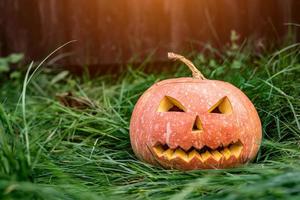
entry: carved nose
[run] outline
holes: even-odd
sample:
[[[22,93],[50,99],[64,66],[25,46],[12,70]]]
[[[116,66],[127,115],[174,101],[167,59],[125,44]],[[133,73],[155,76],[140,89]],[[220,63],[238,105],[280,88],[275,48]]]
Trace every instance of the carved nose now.
[[[199,117],[200,116],[196,116],[196,118],[195,118],[192,130],[192,132],[197,133],[203,131],[203,128],[202,123]]]

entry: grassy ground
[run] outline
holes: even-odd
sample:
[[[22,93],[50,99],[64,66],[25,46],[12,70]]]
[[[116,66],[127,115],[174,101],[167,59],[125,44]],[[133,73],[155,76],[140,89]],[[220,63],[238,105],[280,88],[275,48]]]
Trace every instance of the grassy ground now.
[[[169,72],[145,74],[141,69],[132,69],[128,66],[128,71],[118,76],[102,76],[92,79],[86,74],[81,78],[62,72],[57,73],[44,67],[24,86],[25,73],[19,72],[0,74],[0,199],[134,199],[274,199],[300,199],[300,193],[300,97],[300,69],[299,44],[293,44],[271,53],[257,54],[247,47],[239,48],[233,45],[223,52],[213,52],[219,55],[217,60],[212,54],[195,54],[191,57],[207,78],[225,80],[232,83],[243,90],[255,104],[263,124],[263,143],[257,158],[254,162],[243,167],[225,170],[208,170],[185,172],[156,168],[138,161],[131,150],[129,138],[129,123],[132,110],[139,96],[156,81],[171,77],[190,76],[190,73],[186,67],[174,64]],[[60,104],[54,95],[71,90],[76,96],[87,97],[96,103],[94,108],[82,110],[67,107]]]

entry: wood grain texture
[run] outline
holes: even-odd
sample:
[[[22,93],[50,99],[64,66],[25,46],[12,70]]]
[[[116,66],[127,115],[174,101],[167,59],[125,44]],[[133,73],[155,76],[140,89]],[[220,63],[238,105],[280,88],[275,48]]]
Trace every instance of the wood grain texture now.
[[[60,52],[66,57],[63,63],[67,65],[102,65],[124,63],[130,60],[141,61],[150,53],[155,52],[153,61],[167,61],[167,51],[181,52],[193,49],[200,51],[207,42],[217,47],[221,47],[229,41],[230,31],[235,30],[244,38],[253,38],[259,41],[275,39],[275,42],[279,41],[286,32],[288,27],[283,24],[290,22],[299,23],[300,17],[298,10],[300,3],[296,0],[192,0],[188,1],[184,0],[116,0],[112,1],[106,0],[91,0],[87,1],[71,0],[1,0],[0,5],[0,55],[6,55],[13,52],[24,52],[27,58],[37,60],[47,55],[53,50],[64,43],[73,40],[79,41]]]

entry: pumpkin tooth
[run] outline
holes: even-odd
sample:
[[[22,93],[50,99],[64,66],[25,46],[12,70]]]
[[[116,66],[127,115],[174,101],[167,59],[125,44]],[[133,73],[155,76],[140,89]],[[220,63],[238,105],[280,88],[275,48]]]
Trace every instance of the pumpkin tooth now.
[[[169,160],[171,160],[173,158],[174,150],[173,149],[169,149],[167,150],[162,154]]]
[[[163,147],[161,145],[159,146],[155,146],[153,149],[157,156],[161,157],[163,155],[164,151]]]
[[[179,148],[177,149],[176,150],[173,157],[174,158],[178,157],[187,162],[189,161],[188,155],[181,149]]]
[[[201,153],[202,162],[203,161],[204,162],[213,155],[208,151],[207,151],[203,153]]]
[[[230,158],[231,154],[230,150],[226,147],[226,149],[225,147],[222,151],[221,149],[221,153],[226,159],[226,160]]]
[[[229,146],[229,148],[232,154],[237,158],[240,156],[242,149],[243,148],[241,144],[237,143],[235,144],[233,144]]]
[[[196,157],[201,160],[201,158],[198,152],[194,149],[194,150],[189,153],[188,158],[190,162],[194,157]]]
[[[213,157],[216,161],[218,161],[222,158],[222,154],[217,150],[213,150],[211,153]]]

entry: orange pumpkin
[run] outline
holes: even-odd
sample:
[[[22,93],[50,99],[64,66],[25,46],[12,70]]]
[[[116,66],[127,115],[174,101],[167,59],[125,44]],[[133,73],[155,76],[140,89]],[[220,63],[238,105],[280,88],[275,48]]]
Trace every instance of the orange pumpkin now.
[[[136,105],[133,112],[130,125],[130,137],[132,147],[137,157],[142,160],[151,164],[168,168],[185,170],[215,168],[227,168],[237,166],[249,162],[256,156],[261,142],[262,134],[261,122],[254,106],[244,93],[233,85],[222,81],[214,80],[207,80],[196,68],[191,62],[182,56],[173,53],[169,53],[169,58],[181,60],[189,66],[193,73],[193,78],[180,78],[164,80],[155,84],[151,87],[141,96]]]

